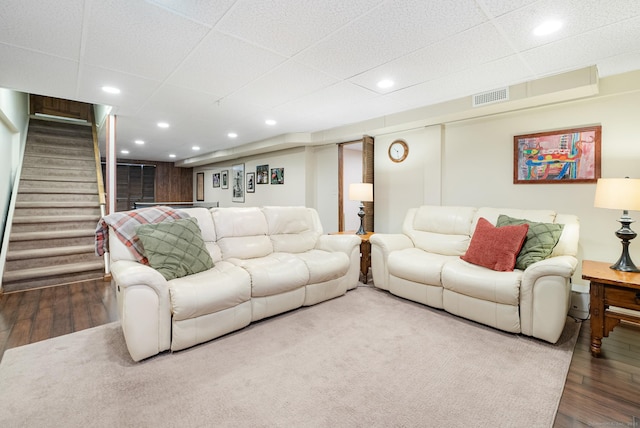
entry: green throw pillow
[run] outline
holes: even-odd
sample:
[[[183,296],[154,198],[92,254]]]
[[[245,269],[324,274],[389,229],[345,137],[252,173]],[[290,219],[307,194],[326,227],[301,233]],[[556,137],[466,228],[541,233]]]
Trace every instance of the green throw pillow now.
[[[166,221],[159,223],[142,225],[137,228],[136,232],[142,244],[145,257],[147,257],[150,266],[157,270],[168,280],[204,271],[213,267],[213,262],[202,238],[201,231],[195,218],[186,218],[173,221]]]
[[[497,221],[496,227],[511,225],[528,224],[529,227],[525,241],[521,250],[516,260],[516,268],[523,270],[535,262],[546,259],[550,256],[562,233],[564,225],[560,224],[533,222],[527,220],[514,218],[504,215],[500,215]]]

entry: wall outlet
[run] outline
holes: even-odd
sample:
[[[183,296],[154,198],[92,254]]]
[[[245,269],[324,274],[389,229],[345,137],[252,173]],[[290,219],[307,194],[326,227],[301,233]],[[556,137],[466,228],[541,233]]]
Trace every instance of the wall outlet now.
[[[572,291],[571,294],[570,306],[569,315],[575,318],[585,320],[589,318],[590,302],[590,297],[589,293],[584,293],[576,291]]]

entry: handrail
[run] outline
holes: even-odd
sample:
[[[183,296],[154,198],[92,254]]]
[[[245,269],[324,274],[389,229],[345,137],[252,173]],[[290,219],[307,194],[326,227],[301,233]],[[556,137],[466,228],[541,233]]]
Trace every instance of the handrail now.
[[[97,181],[100,212],[101,217],[106,216],[106,195],[104,189],[104,184],[100,154],[99,149],[97,127],[95,118],[94,105],[90,110],[90,118],[94,150],[94,156],[96,167],[96,173]],[[109,257],[109,253],[107,250],[104,254],[105,280],[110,277]]]

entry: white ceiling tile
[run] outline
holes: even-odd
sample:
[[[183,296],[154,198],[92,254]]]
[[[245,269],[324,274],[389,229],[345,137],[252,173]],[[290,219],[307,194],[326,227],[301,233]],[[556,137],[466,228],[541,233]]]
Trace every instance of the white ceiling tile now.
[[[564,71],[596,64],[603,59],[619,55],[625,52],[634,51],[640,51],[640,18],[627,21],[604,28],[596,29],[590,32],[565,39],[523,52],[522,57],[535,71],[538,76],[553,74],[560,70]]]
[[[215,27],[219,30],[272,50],[283,55],[291,56],[321,39],[382,2],[382,0],[324,0],[320,2],[316,0],[239,0],[229,13]]]
[[[84,60],[90,64],[104,68],[127,72],[151,79],[164,80],[208,32],[208,28],[145,2],[120,0],[102,0],[91,4],[91,14],[87,24],[89,29],[84,56]]]
[[[348,78],[381,65],[484,22],[486,18],[473,0],[460,0],[453,2],[414,0],[397,0],[388,2],[333,34],[326,39],[297,56],[297,60],[342,79]]]
[[[78,69],[78,62],[1,44],[0,45],[0,69],[0,87],[12,89],[23,92],[75,100],[76,85]],[[13,71],[17,69],[21,71],[17,74]],[[3,60],[11,57],[10,61]]]
[[[272,108],[284,103],[295,99],[336,83],[337,81],[329,76],[311,69],[294,61],[288,61],[257,80],[250,83],[227,98],[269,108]]]
[[[83,0],[62,0],[53,2],[36,0],[1,0],[0,5],[0,43],[9,44],[75,60],[79,59],[83,17]]]
[[[640,69],[640,51],[637,51],[614,56],[603,59],[598,62],[598,70],[600,78]]]
[[[506,34],[517,50],[522,51],[576,35],[584,32],[588,32],[608,25],[640,16],[640,1],[620,0],[608,0],[605,4],[600,0],[567,0],[563,1],[551,0],[544,0],[520,9],[496,19],[496,23]],[[547,19],[557,19],[563,21],[563,26],[558,32],[545,36],[539,37],[532,34],[533,29]]]
[[[375,86],[380,79],[387,78],[392,80],[396,83],[391,89],[395,91],[467,69],[475,65],[486,63],[511,55],[513,51],[493,25],[489,24],[483,24],[452,36],[448,38],[354,77],[350,81],[378,92],[385,93]]]
[[[477,3],[493,17],[496,17],[515,10],[524,6],[534,3],[539,0],[476,0]]]
[[[83,65],[80,70],[80,76],[78,82],[78,99],[97,104],[109,105],[113,107],[113,114],[126,115],[132,115],[137,114],[147,100],[160,86],[159,82],[142,78],[132,75],[104,69],[88,65]],[[122,92],[119,94],[108,94],[101,90],[102,86],[111,86],[119,88]]]
[[[149,3],[154,4],[167,10],[208,26],[214,26],[237,0],[197,0],[193,1],[175,0],[147,0]]]
[[[174,74],[168,79],[169,83],[206,92],[221,98],[238,89],[284,62],[286,58],[233,37],[213,31],[205,39],[178,68]]]

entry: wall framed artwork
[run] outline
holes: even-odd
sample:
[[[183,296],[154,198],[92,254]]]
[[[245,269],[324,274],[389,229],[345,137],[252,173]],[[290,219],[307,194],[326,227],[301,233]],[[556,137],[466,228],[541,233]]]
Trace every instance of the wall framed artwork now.
[[[585,127],[514,136],[514,171],[513,180],[514,184],[530,184],[595,183],[601,174],[601,126],[589,126]]]
[[[220,173],[213,173],[212,178],[213,176],[213,188],[219,188],[220,186]]]
[[[260,165],[256,167],[257,180],[256,184],[269,184],[269,165]]]
[[[245,199],[244,192],[245,194],[244,175],[244,163],[232,165],[231,173],[232,195],[232,202],[237,202],[244,203]]]
[[[229,170],[225,170],[221,171],[221,179],[220,177],[221,187],[223,189],[227,189],[229,188],[228,171]]]
[[[247,193],[254,193],[255,191],[255,173],[251,172],[246,174],[246,189]]]
[[[272,168],[271,171],[271,184],[284,184],[284,168]]]
[[[197,179],[196,180],[196,201],[204,201],[204,172],[198,172],[196,175]]]

